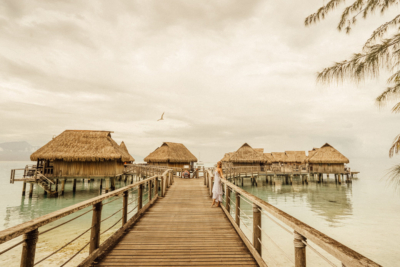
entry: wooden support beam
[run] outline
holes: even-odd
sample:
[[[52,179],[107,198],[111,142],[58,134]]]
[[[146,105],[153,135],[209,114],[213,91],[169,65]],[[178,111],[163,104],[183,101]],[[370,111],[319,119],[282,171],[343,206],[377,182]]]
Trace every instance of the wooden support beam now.
[[[100,202],[93,205],[92,224],[91,234],[90,239],[90,243],[89,254],[90,254],[98,248],[99,248],[100,240],[101,217],[102,207],[102,202]]]
[[[240,194],[237,192],[235,192],[235,201],[236,199],[235,208],[235,221],[238,227],[239,226],[240,228]]]
[[[298,233],[299,232],[294,231],[294,239],[295,259],[295,267],[306,267],[306,248],[305,241],[306,243],[306,238]]]
[[[23,185],[22,192],[22,196],[25,196],[26,188],[26,183],[24,180]]]
[[[33,267],[34,265],[36,248],[36,244],[38,240],[38,229],[31,230],[33,231],[28,232],[23,235],[22,252],[20,267]]]
[[[123,202],[122,219],[122,226],[124,226],[126,224],[127,220],[128,204],[128,191],[125,191],[123,194]]]
[[[138,187],[138,210],[142,209],[143,197],[143,184],[140,184]]]
[[[230,212],[230,206],[231,200],[230,202],[231,196],[231,189],[227,184],[226,189],[226,209],[228,212],[229,214]]]
[[[32,183],[30,183],[29,193],[29,197],[30,199],[33,195],[33,190],[34,184]]]
[[[64,195],[64,192],[66,179],[64,179],[62,180],[61,189],[61,195]]]
[[[261,216],[260,207],[253,203],[253,245],[256,250],[261,257],[262,254],[261,243],[260,241],[262,240],[261,229]]]
[[[76,181],[77,183],[76,179],[73,179],[73,193],[77,192],[76,191]]]

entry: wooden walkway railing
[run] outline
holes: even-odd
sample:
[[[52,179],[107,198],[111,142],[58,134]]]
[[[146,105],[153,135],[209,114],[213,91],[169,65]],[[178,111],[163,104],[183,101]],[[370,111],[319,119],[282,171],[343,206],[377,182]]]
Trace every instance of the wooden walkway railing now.
[[[262,218],[267,218],[277,224],[292,236],[294,244],[294,258],[289,260],[294,263],[295,267],[304,267],[307,265],[306,256],[306,248],[308,247],[324,260],[331,266],[338,266],[318,251],[321,249],[325,251],[341,262],[341,265],[345,267],[376,267],[381,266],[355,251],[284,212],[273,206],[261,199],[249,193],[226,180],[221,179],[225,193],[224,198],[225,206],[221,206],[223,210],[260,266],[275,266],[274,261],[274,254],[263,255],[262,251],[267,250],[263,241],[265,237],[271,240],[268,234],[268,229],[263,229],[262,224]],[[208,188],[210,196],[212,196],[213,179],[214,179],[213,169],[209,169],[205,174],[204,179],[204,183]],[[248,215],[241,209],[241,201],[245,201],[252,206],[252,214]],[[247,229],[251,236],[250,241],[240,227],[242,225]],[[243,219],[253,223],[249,226],[243,223]],[[307,240],[319,247],[319,249],[314,248]],[[278,247],[284,254],[283,249]],[[277,244],[272,240],[275,245]]]
[[[70,258],[64,262],[61,266],[68,264],[71,260],[89,246],[89,256],[78,266],[88,266],[104,251],[115,243],[149,208],[158,198],[160,193],[162,198],[174,180],[171,170],[166,170],[162,173],[157,173],[153,176],[144,180],[137,182],[111,192],[82,202],[49,214],[40,217],[2,231],[0,231],[0,245],[23,235],[23,240],[15,244],[0,252],[0,256],[5,253],[20,245],[23,245],[20,267],[31,267],[37,264],[44,262],[55,255],[64,248],[90,232],[90,237],[86,244],[81,248]],[[92,211],[92,226],[84,232],[45,257],[41,259],[35,259],[37,241],[40,235],[44,234],[64,225]],[[107,218],[102,218],[102,207],[122,197],[122,207]],[[39,228],[69,215],[71,215],[88,207],[93,208],[65,222],[59,224],[44,231],[40,231]],[[101,232],[101,224],[122,211],[122,217],[118,220],[109,228]],[[101,244],[100,242],[100,236],[116,226],[120,222],[120,228]],[[128,192],[137,191],[137,198],[128,204]],[[137,211],[129,220],[127,215],[134,211]],[[144,206],[144,197],[147,193],[148,201]],[[137,205],[128,211],[130,204]],[[115,198],[104,203],[103,201],[111,198]],[[147,184],[147,192],[143,189]]]

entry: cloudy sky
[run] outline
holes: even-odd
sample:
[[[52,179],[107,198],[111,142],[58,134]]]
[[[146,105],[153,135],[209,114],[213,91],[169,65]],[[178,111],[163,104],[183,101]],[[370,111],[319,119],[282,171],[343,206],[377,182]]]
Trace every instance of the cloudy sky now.
[[[238,0],[190,1],[179,0],[157,1],[4,1],[0,5],[0,142],[27,141],[33,145],[42,145],[66,129],[93,129],[114,131],[113,138],[118,141],[125,140],[132,155],[144,157],[164,141],[181,142],[204,161],[217,161],[226,152],[235,150],[245,142],[254,147],[263,147],[266,151],[307,150],[329,143],[341,151],[360,169],[363,161],[378,159],[386,161],[390,144],[400,130],[398,122],[399,116],[391,114],[390,108],[378,110],[374,100],[384,88],[386,76],[357,85],[349,84],[323,86],[316,83],[316,73],[336,61],[340,61],[359,51],[370,34],[377,26],[393,17],[390,13],[384,16],[377,14],[371,20],[359,22],[350,35],[336,31],[340,13],[332,13],[325,21],[310,27],[304,27],[304,18],[315,11],[323,4],[322,0],[297,1],[291,0],[272,1]],[[156,122],[164,111],[165,121]]]

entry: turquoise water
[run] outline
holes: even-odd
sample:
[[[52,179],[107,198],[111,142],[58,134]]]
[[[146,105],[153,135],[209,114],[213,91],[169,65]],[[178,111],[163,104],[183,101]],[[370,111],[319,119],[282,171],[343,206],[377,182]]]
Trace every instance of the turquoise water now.
[[[311,183],[306,186],[295,180],[292,186],[279,184],[274,186],[259,183],[259,187],[252,187],[249,182],[245,183],[244,189],[333,238],[384,266],[399,266],[400,259],[399,248],[400,234],[397,228],[400,221],[400,195],[389,188],[375,175],[362,172],[359,180],[354,180],[352,185],[343,184],[339,186],[331,180],[321,184]],[[77,193],[72,194],[72,184],[67,183],[64,197],[48,198],[44,196],[42,188],[35,188],[34,195],[31,199],[21,196],[22,183],[18,182],[14,184],[9,184],[10,169],[23,167],[30,162],[0,162],[0,230],[4,229],[99,195],[97,182],[87,183],[77,182]],[[293,255],[293,237],[284,231],[269,219],[263,216],[263,228],[273,241],[266,236],[262,236],[265,243],[264,254],[275,255],[274,262],[270,262],[270,266],[292,266],[290,259]],[[90,227],[91,221],[91,212],[76,220],[39,237],[37,259],[39,260]],[[52,257],[38,266],[60,265],[82,247],[88,241],[88,234],[63,250],[56,257]],[[19,247],[0,256],[1,266],[19,266],[20,255],[21,251]],[[122,207],[122,200],[120,199],[105,206],[103,210],[103,219]],[[308,248],[307,257],[310,266],[328,266],[325,262]],[[121,217],[119,213],[102,224],[102,232],[117,221]],[[87,255],[87,248],[72,262],[67,266],[74,266]],[[242,200],[242,207],[251,219],[251,206]],[[130,194],[131,208],[135,207],[136,195],[134,191]],[[16,239],[0,246],[1,250],[20,240]],[[103,240],[119,227],[119,224],[102,236]],[[52,224],[56,225],[73,217],[67,217]],[[124,186],[124,182],[117,182],[116,187]],[[328,255],[326,256],[339,266],[338,262]],[[243,217],[243,221],[250,226],[250,221]],[[286,252],[278,250],[274,242]],[[44,230],[52,226],[47,226],[40,230]],[[241,227],[246,232],[246,226]]]

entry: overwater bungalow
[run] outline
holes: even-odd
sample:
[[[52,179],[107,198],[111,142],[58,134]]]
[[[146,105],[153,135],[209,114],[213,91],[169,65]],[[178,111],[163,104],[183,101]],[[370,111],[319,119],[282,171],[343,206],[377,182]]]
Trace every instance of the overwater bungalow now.
[[[120,147],[111,137],[112,132],[108,131],[74,130],[66,130],[31,155],[31,160],[37,162],[37,169],[42,169],[42,174],[48,177],[79,178],[114,177],[122,174],[124,170],[124,163],[129,162],[133,162],[134,158],[130,155],[123,141]]]
[[[327,143],[320,148],[311,150],[306,160],[308,164],[310,172],[327,173],[344,173],[345,169],[344,163],[349,163],[349,159],[347,158],[337,150],[333,147]]]
[[[176,168],[184,168],[184,166],[189,166],[192,170],[194,162],[198,161],[196,157],[182,144],[180,143],[164,142],[161,146],[147,156],[144,161],[151,165],[155,165]]]
[[[232,156],[233,152],[228,152],[230,153],[225,153],[223,158],[221,160],[222,164],[222,168],[229,168],[233,166],[231,160],[230,162],[231,154]]]
[[[253,149],[249,144],[245,143],[236,151],[232,153],[229,160],[232,162],[232,166],[235,167],[259,167],[264,168],[266,163],[266,159],[264,156],[263,149]]]
[[[287,155],[284,153],[286,152],[272,152],[270,153],[271,163],[271,170],[274,171],[284,171],[284,168],[287,161]]]
[[[285,161],[286,164],[285,165],[286,167],[291,169],[294,171],[300,171],[301,169],[306,170],[306,158],[307,160],[306,152],[304,151],[285,151],[286,158]]]

